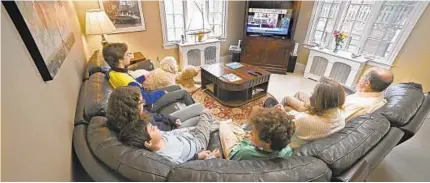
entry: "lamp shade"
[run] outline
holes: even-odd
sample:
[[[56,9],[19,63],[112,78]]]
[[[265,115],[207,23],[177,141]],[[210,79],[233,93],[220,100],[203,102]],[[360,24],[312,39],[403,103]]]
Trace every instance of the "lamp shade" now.
[[[103,10],[99,9],[93,9],[91,10],[87,10],[86,13],[86,34],[106,34],[114,32],[116,29],[114,25],[107,15]]]

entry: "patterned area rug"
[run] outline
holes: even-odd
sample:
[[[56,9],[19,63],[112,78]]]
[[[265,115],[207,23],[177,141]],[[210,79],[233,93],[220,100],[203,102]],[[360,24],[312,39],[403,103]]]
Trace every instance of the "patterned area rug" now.
[[[221,104],[215,99],[208,94],[200,88],[192,93],[192,97],[199,103],[203,104],[206,108],[210,109],[212,114],[219,120],[223,120],[232,119],[233,122],[239,125],[244,124],[247,120],[253,110],[257,109],[262,107],[265,100],[272,95],[268,94],[266,96],[259,99],[251,102],[240,107],[233,107],[235,108],[225,106]]]

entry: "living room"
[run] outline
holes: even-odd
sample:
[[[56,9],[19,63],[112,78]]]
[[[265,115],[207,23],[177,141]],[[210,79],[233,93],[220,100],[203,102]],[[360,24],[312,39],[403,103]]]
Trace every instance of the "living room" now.
[[[249,49],[249,39],[257,39],[261,37],[248,34],[246,27],[251,8],[270,9],[263,7],[250,7],[250,1],[218,1],[217,8],[211,13],[219,14],[221,18],[205,18],[212,30],[199,41],[199,35],[184,34],[188,27],[177,27],[180,23],[170,21],[169,17],[179,17],[182,24],[193,25],[202,20],[183,9],[192,9],[192,1],[182,2],[168,1],[119,1],[138,5],[136,11],[138,15],[126,15],[133,18],[133,30],[128,30],[116,24],[129,24],[129,19],[115,22],[116,30],[106,33],[90,33],[90,28],[101,24],[88,24],[90,10],[99,9],[111,21],[108,16],[109,3],[95,1],[65,1],[60,3],[65,17],[50,17],[45,20],[46,24],[54,23],[68,28],[73,37],[72,46],[65,45],[67,52],[57,67],[46,67],[42,57],[50,47],[37,44],[38,40],[46,40],[53,45],[59,43],[51,40],[58,37],[41,34],[32,37],[23,35],[31,33],[31,29],[37,27],[40,32],[53,30],[45,30],[36,23],[24,22],[25,17],[32,13],[42,16],[46,11],[44,2],[24,5],[27,10],[17,9],[13,11],[2,2],[2,22],[1,26],[2,38],[2,116],[1,120],[2,148],[1,171],[2,181],[98,181],[85,164],[94,160],[84,160],[77,156],[73,144],[75,136],[77,107],[84,82],[90,80],[88,64],[94,57],[98,60],[103,60],[101,53],[103,37],[110,43],[119,42],[126,43],[130,53],[140,53],[146,60],[150,60],[157,69],[164,57],[171,56],[177,61],[181,69],[193,62],[185,51],[194,46],[203,46],[207,45],[216,47],[214,59],[218,62],[238,61],[245,65],[249,64],[269,71],[270,79],[265,89],[268,94],[280,101],[284,95],[292,95],[300,89],[311,93],[320,75],[331,75],[330,69],[312,72],[312,63],[316,63],[315,57],[324,58],[329,62],[325,65],[336,65],[331,58],[337,54],[348,53],[348,58],[337,62],[346,64],[354,62],[359,64],[350,64],[350,72],[340,79],[347,88],[353,89],[363,73],[370,68],[378,67],[390,70],[394,76],[393,86],[406,82],[413,82],[421,85],[423,98],[430,92],[430,74],[426,68],[430,68],[430,37],[425,35],[430,31],[430,7],[426,1],[389,5],[404,8],[402,12],[409,16],[403,23],[408,22],[402,27],[391,25],[390,29],[397,29],[394,33],[383,33],[395,41],[385,46],[378,42],[376,47],[366,49],[366,41],[371,33],[371,18],[367,21],[361,22],[367,28],[357,42],[350,32],[360,21],[352,21],[351,29],[341,29],[343,20],[348,14],[349,9],[353,13],[368,8],[369,17],[377,18],[377,12],[371,8],[383,9],[385,1],[371,3],[367,2],[346,1],[320,2],[306,1],[288,2],[287,8],[275,7],[270,8],[293,10],[290,29],[287,36],[281,36],[275,41],[288,41],[288,53],[281,56],[290,63],[297,60],[291,72],[285,72],[289,65],[281,61],[282,66],[269,66],[259,63],[253,64],[248,61],[253,59],[245,54]],[[381,181],[430,181],[429,175],[425,173],[427,165],[430,161],[428,156],[430,148],[425,146],[430,129],[428,113],[419,123],[416,134],[404,142],[386,148],[385,157],[370,159],[378,162],[374,167],[370,167],[368,162],[358,159],[354,165],[358,170],[342,171],[341,176],[347,177],[345,172],[362,173],[365,178],[354,180]],[[217,113],[217,117],[226,118],[235,114],[234,119],[244,123],[253,107],[243,107],[253,104],[262,106],[263,97],[234,107],[223,104],[201,90],[191,95],[198,101],[210,100],[210,105],[218,107],[224,114]],[[333,51],[337,46],[332,33],[337,29],[348,33],[338,53]],[[386,49],[383,57],[366,57],[370,50],[378,50],[380,46]],[[239,39],[242,53],[239,58],[229,46],[238,45]],[[328,7],[332,13],[325,21],[318,21],[324,18],[322,11]],[[261,180],[253,176],[253,180],[282,181],[299,179],[267,179],[262,175]],[[60,42],[66,42],[72,40],[59,32]],[[143,180],[128,178],[137,176],[121,172],[128,180]],[[221,177],[210,181],[238,180]],[[393,135],[387,130],[397,127],[390,125],[383,136]],[[425,105],[429,100],[423,99],[416,110]],[[216,7],[210,0],[205,8]],[[102,95],[93,95],[94,100],[101,100]],[[193,174],[183,173],[184,180]],[[362,153],[368,154],[377,147]],[[321,23],[324,31],[318,31]],[[184,170],[177,170],[175,174],[180,174]],[[199,74],[195,80],[202,80]],[[183,34],[185,42],[181,43]],[[280,1],[273,4],[283,4]],[[336,180],[334,175],[330,180]],[[325,32],[320,36],[318,32]],[[279,177],[289,176],[284,174]]]

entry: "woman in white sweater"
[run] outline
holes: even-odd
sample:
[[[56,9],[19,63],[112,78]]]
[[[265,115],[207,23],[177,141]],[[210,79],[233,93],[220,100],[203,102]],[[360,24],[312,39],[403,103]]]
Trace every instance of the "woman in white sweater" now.
[[[322,78],[318,84],[315,87],[313,92],[305,106],[305,110],[295,109],[290,106],[284,106],[280,104],[274,105],[277,109],[284,110],[295,117],[296,132],[293,136],[289,146],[294,149],[298,148],[302,145],[314,140],[326,137],[344,128],[345,126],[345,118],[342,113],[343,113],[342,107],[344,104],[346,96],[344,90],[341,85],[337,82],[327,78]]]

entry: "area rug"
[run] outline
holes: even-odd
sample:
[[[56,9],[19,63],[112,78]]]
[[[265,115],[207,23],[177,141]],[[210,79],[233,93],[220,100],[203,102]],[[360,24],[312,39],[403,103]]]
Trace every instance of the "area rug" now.
[[[221,104],[215,99],[200,88],[192,93],[192,97],[199,103],[203,104],[206,108],[210,109],[211,113],[219,120],[223,120],[232,119],[232,122],[239,125],[244,124],[248,119],[253,110],[257,109],[262,107],[265,100],[272,95],[268,94],[266,96],[251,102],[240,107],[233,107],[235,108],[225,106]]]

